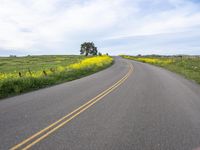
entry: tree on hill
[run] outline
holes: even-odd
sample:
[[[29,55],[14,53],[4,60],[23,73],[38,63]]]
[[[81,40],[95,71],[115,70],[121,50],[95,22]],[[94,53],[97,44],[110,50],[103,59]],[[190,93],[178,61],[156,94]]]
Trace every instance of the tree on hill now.
[[[85,54],[85,56],[88,56],[89,54],[92,55],[97,55],[98,52],[97,47],[96,48],[93,42],[85,42],[81,44],[80,54]]]

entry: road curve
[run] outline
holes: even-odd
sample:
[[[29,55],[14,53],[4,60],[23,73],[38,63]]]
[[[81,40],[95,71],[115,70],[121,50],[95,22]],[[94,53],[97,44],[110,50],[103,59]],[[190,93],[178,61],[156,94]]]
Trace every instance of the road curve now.
[[[29,138],[40,130],[44,129],[61,118],[89,101],[107,89],[108,90],[91,103],[89,103],[73,114],[72,119],[54,132],[31,146],[30,149],[66,149],[75,150],[79,149],[84,150],[104,149],[111,150],[109,149],[119,150],[123,149],[152,150],[194,150],[200,147],[200,86],[182,77],[164,69],[147,64],[124,59],[116,57],[114,65],[109,68],[92,75],[73,81],[6,99],[0,101],[0,150],[12,148],[23,141]],[[32,142],[31,140],[20,148],[24,148]],[[133,64],[135,70],[130,71]],[[32,140],[36,141],[39,137]],[[49,129],[46,132],[53,130]]]

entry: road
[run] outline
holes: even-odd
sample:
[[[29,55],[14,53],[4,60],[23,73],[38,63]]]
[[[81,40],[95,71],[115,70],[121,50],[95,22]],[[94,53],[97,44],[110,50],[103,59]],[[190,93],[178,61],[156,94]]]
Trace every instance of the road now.
[[[0,149],[37,149],[53,150],[57,149],[82,150],[134,150],[192,150],[200,147],[200,86],[191,81],[186,80],[182,77],[164,69],[147,64],[124,59],[116,57],[114,65],[109,68],[92,75],[73,81],[6,99],[0,101]]]

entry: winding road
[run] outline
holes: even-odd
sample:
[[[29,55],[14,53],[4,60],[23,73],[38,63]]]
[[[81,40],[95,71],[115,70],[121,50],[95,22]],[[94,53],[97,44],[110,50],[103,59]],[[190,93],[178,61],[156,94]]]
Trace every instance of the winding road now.
[[[193,82],[187,80],[176,74],[161,68],[146,64],[116,57],[114,65],[104,70],[89,76],[76,80],[36,91],[5,99],[0,101],[0,150],[12,149],[13,150],[18,149],[53,150],[58,149],[65,150],[163,150],[194,150],[200,148],[200,86]]]

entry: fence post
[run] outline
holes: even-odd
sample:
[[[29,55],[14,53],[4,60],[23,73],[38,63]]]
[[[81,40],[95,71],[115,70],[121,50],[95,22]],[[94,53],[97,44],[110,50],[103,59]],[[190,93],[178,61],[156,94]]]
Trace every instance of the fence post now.
[[[47,74],[45,70],[43,70],[43,73],[46,77],[47,75]]]
[[[20,71],[19,73],[19,77],[22,77],[22,75]]]

